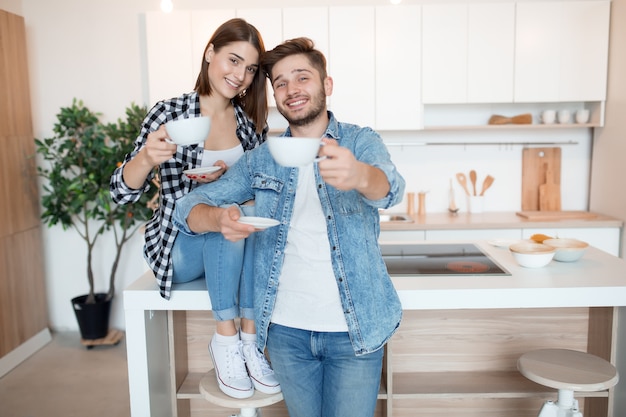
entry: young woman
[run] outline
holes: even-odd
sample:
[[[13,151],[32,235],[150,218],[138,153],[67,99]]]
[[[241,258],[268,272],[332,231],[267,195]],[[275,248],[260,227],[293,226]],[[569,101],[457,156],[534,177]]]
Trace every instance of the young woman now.
[[[156,277],[162,297],[170,299],[172,284],[205,278],[217,327],[209,347],[220,387],[226,394],[238,398],[246,398],[253,395],[255,388],[265,393],[274,393],[281,390],[265,357],[256,347],[256,334],[254,325],[252,267],[253,237],[237,242],[228,241],[219,233],[191,236],[178,233],[172,222],[176,200],[200,184],[215,181],[245,152],[256,147],[266,139],[267,102],[265,78],[258,64],[265,50],[261,36],[255,27],[241,19],[232,19],[219,26],[205,48],[200,72],[193,92],[159,102],[147,114],[133,149],[112,175],[110,188],[113,200],[119,204],[135,203],[152,181],[158,166],[160,185],[159,206],[146,228],[144,255]],[[211,120],[211,129],[203,144],[182,146],[169,143],[164,124],[168,121],[197,116],[208,116]],[[215,166],[220,169],[213,173],[201,175],[183,174],[186,169]],[[250,202],[239,208],[245,214],[253,214],[254,206]],[[239,316],[241,329],[237,330],[235,320]]]

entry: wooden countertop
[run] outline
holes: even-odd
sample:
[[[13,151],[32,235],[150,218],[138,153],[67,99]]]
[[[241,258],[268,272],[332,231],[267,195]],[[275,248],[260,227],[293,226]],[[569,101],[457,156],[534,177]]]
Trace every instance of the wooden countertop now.
[[[465,275],[461,276],[444,275],[434,276],[392,276],[393,281],[399,293],[404,309],[411,310],[522,308],[616,306],[626,306],[626,261],[590,246],[580,261],[572,263],[552,262],[544,268],[524,268],[517,265],[508,249],[493,246],[484,241],[473,241],[512,275],[510,276]],[[169,301],[160,297],[156,282],[150,270],[124,290],[124,305],[126,310],[210,310],[211,306],[203,279],[184,284],[175,286]],[[433,244],[425,241],[414,244]]]
[[[569,228],[582,227],[586,228],[623,227],[623,221],[597,213],[597,217],[590,219],[570,219],[543,221],[528,220],[519,216],[514,212],[459,213],[455,215],[447,213],[428,213],[422,216],[412,215],[414,222],[381,222],[382,231],[421,230],[451,230],[474,229],[508,229],[531,228]],[[385,213],[394,214],[391,210]]]

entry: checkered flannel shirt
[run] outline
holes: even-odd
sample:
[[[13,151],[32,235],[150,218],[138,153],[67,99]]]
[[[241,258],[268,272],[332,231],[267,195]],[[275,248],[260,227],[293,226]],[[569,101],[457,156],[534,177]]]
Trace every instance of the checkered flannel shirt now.
[[[160,183],[159,198],[159,206],[147,224],[145,230],[144,256],[155,275],[162,298],[169,299],[171,295],[172,267],[170,256],[178,231],[171,222],[176,200],[186,194],[199,184],[182,175],[183,170],[200,166],[204,148],[198,144],[190,146],[178,146],[174,156],[159,166]],[[124,183],[122,175],[125,164],[137,155],[145,144],[149,133],[156,130],[165,122],[184,117],[201,115],[199,96],[195,91],[178,97],[158,102],[148,113],[142,123],[140,134],[135,141],[132,152],[127,154],[122,165],[115,170],[111,178],[110,191],[114,202],[121,204],[133,203],[139,200],[141,194],[149,189],[153,174],[146,179],[143,189],[132,189]],[[245,151],[253,149],[266,139],[267,126],[261,134],[257,134],[253,123],[247,116],[241,107],[235,104],[235,112],[237,124],[236,133]]]

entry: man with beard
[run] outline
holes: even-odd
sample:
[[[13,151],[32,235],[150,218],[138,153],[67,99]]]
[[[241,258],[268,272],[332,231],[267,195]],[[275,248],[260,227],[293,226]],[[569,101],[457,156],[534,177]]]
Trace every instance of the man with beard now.
[[[273,160],[266,144],[246,154],[226,172],[220,181],[203,185],[177,201],[175,223],[183,233],[194,234],[219,231],[228,239],[234,241],[245,238],[255,231],[254,226],[239,223],[240,211],[233,204],[254,199],[257,216],[278,219],[279,225],[258,233],[255,262],[255,316],[258,348],[263,351],[266,347],[291,417],[373,416],[380,382],[384,345],[399,326],[402,314],[400,302],[387,271],[378,245],[379,223],[378,211],[400,203],[406,183],[397,171],[379,135],[371,129],[337,121],[333,113],[326,109],[326,97],[332,94],[333,81],[326,73],[326,59],[308,38],[297,38],[285,42],[265,54],[261,64],[273,87],[277,108],[290,124],[283,136],[292,137],[321,137],[325,145],[320,148],[321,160],[299,168],[282,167]]]

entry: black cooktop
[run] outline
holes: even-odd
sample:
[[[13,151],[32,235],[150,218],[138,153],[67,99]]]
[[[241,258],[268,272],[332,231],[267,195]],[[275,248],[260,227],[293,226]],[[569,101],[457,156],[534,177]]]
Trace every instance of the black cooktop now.
[[[403,244],[381,245],[383,257],[390,275],[512,275],[500,266],[480,249],[477,245],[469,243],[451,244]]]

